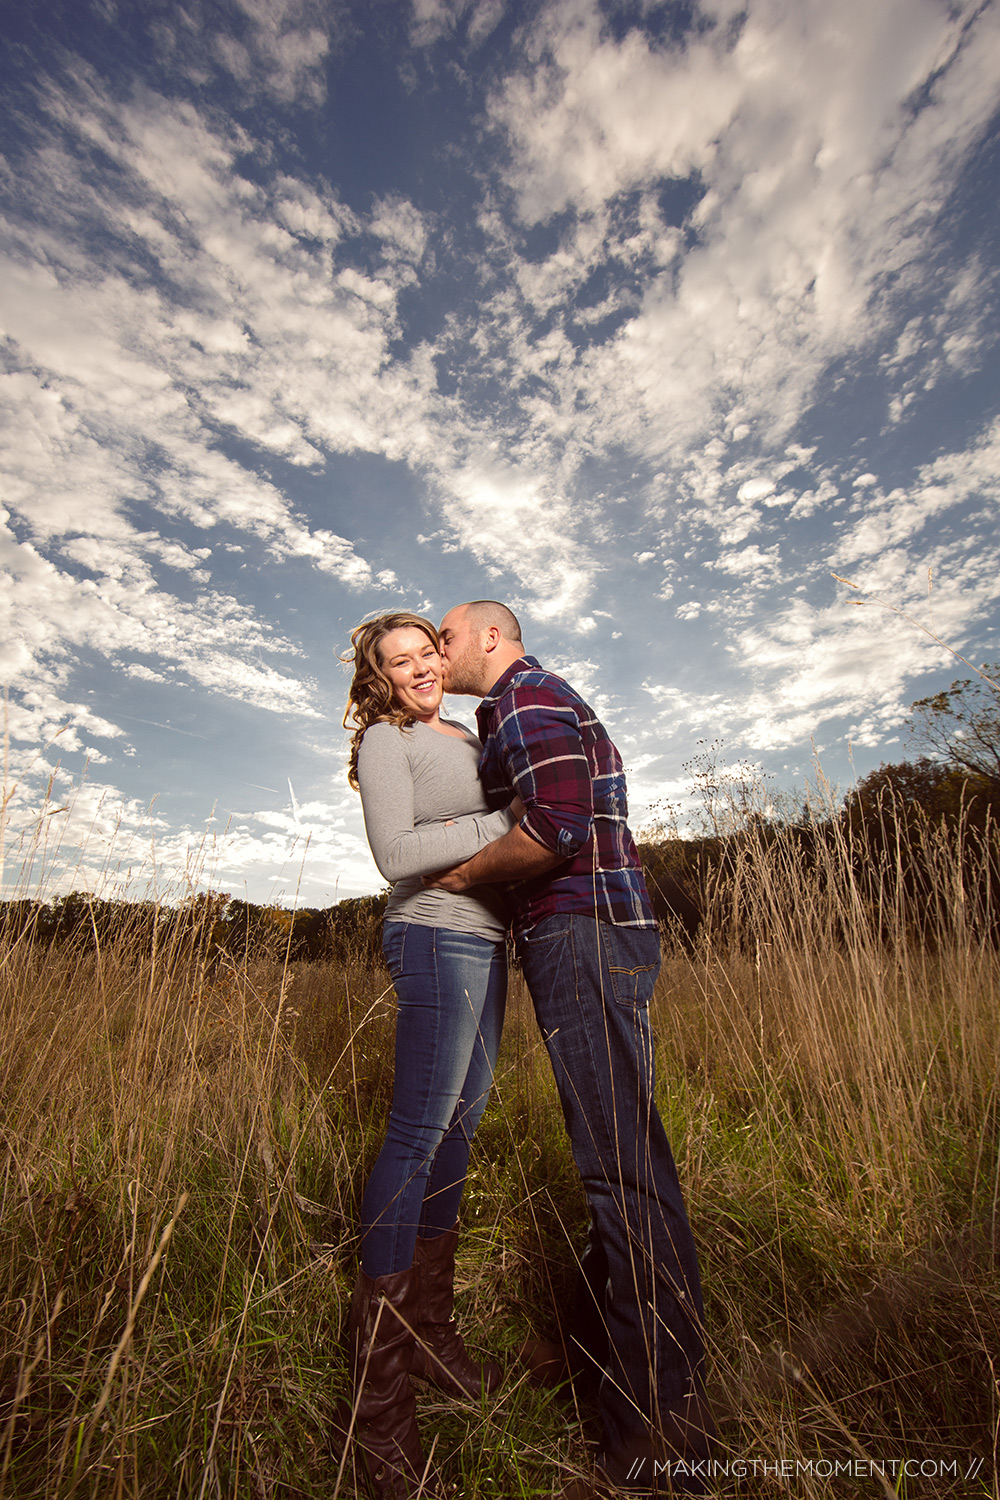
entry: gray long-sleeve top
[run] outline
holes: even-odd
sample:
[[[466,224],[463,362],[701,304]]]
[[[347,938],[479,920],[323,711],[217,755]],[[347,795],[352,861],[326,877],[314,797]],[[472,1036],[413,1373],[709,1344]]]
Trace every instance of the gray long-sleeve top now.
[[[358,776],[368,840],[379,872],[394,885],[386,909],[386,920],[398,920],[468,932],[494,940],[503,937],[508,924],[507,903],[499,890],[485,885],[460,894],[423,886],[419,876],[459,863],[508,831],[515,821],[506,809],[489,812],[478,775],[481,742],[463,726],[463,738],[449,737],[420,722],[404,730],[389,723],[376,723],[366,730],[359,749]]]

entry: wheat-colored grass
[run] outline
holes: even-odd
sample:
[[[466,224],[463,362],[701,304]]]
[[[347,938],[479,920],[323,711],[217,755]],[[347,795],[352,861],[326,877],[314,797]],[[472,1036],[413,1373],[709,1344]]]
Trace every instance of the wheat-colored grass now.
[[[331,1435],[347,1378],[339,1336],[355,1270],[357,1203],[378,1146],[391,1086],[392,998],[385,972],[364,963],[205,965],[205,942],[169,923],[170,940],[130,933],[49,946],[9,934],[0,956],[0,1118],[5,1149],[0,1198],[0,1497],[332,1496],[354,1492]],[[713,1393],[722,1416],[718,1494],[993,1496],[999,1338],[996,1250],[1000,961],[973,909],[988,903],[989,862],[973,868],[956,835],[922,830],[939,903],[932,934],[917,937],[891,877],[858,885],[846,836],[809,846],[748,836],[707,895],[712,919],[693,952],[669,949],[653,1006],[660,1096],[703,1258]],[[535,1388],[513,1356],[526,1334],[554,1335],[571,1294],[585,1213],[544,1051],[516,975],[495,1094],[479,1132],[466,1198],[459,1282],[463,1322],[471,1340],[507,1355],[509,1380],[490,1410],[424,1397],[419,1411],[428,1446],[464,1496],[550,1494],[583,1463],[595,1427],[591,1396]],[[845,1477],[845,1462],[888,1465],[889,1481]]]

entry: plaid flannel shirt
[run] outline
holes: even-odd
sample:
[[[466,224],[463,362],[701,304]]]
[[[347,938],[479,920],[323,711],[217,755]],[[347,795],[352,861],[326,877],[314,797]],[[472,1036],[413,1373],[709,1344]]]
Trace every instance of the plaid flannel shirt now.
[[[515,904],[514,934],[519,934],[556,913],[584,913],[628,927],[656,927],[637,853],[627,822],[627,796],[622,759],[593,710],[563,679],[544,670],[532,656],[514,663],[484,698],[476,714],[483,747],[479,773],[491,808],[506,805],[516,792],[527,808],[519,825],[543,847],[565,858],[565,864],[536,877],[511,883],[508,890]]]

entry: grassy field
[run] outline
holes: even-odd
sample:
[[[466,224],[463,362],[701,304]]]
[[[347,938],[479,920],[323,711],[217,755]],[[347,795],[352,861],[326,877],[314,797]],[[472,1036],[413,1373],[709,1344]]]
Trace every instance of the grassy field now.
[[[391,1083],[392,995],[385,973],[370,967],[264,963],[207,970],[184,945],[136,952],[126,935],[100,949],[10,941],[0,956],[0,1104],[4,1149],[0,1236],[0,1497],[324,1496],[354,1494],[353,1472],[333,1441],[335,1410],[347,1391],[341,1332],[355,1269],[359,1193],[379,1145]],[[781,846],[738,861],[714,907],[739,914],[739,938],[704,935],[694,952],[668,948],[653,1008],[661,1106],[675,1149],[704,1268],[713,1393],[722,1417],[717,1494],[996,1496],[1000,1298],[996,1259],[1000,957],[976,932],[968,911],[988,872],[959,874],[955,843],[930,832],[943,901],[934,942],[916,942],[896,905],[860,901],[842,850],[830,847],[820,870]],[[465,1208],[459,1279],[462,1322],[470,1340],[507,1359],[507,1383],[489,1410],[421,1396],[424,1441],[463,1497],[551,1495],[582,1465],[595,1432],[592,1392],[536,1388],[515,1357],[526,1335],[556,1336],[554,1312],[570,1298],[586,1218],[550,1075],[520,978],[515,975],[497,1087],[477,1140]]]

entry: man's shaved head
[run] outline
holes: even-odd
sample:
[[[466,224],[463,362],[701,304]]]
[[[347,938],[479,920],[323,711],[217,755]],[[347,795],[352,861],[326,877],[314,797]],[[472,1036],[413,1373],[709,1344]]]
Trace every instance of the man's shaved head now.
[[[523,654],[519,622],[510,609],[498,601],[478,600],[456,606],[445,616],[440,629],[440,649],[444,673],[445,692],[466,693],[483,696],[500,674]]]
[[[504,639],[518,645],[522,644],[521,630],[517,618],[509,608],[500,602],[491,600],[477,600],[460,607],[466,612],[466,618],[476,631],[484,631],[492,626],[497,628]]]

